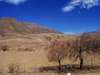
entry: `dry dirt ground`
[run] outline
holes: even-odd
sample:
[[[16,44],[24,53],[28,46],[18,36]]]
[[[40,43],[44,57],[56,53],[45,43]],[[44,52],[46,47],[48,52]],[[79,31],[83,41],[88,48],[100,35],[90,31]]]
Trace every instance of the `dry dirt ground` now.
[[[21,70],[33,70],[31,69],[35,67],[39,67],[46,66],[54,65],[57,63],[52,63],[48,62],[47,56],[46,53],[47,55],[47,50],[45,49],[48,45],[49,43],[49,39],[52,38],[54,39],[55,38],[61,37],[61,39],[66,39],[66,36],[53,34],[42,34],[26,35],[21,35],[17,34],[15,35],[15,34],[13,35],[4,37],[0,37],[0,70],[3,71],[1,70],[6,70],[7,72],[9,65],[13,64],[18,65],[20,66]],[[8,46],[8,50],[6,51],[2,51],[1,47],[3,46]],[[69,37],[68,39],[73,39],[73,37]],[[68,60],[67,62],[69,62]],[[65,62],[66,64],[66,61]]]
[[[41,51],[28,52],[26,51],[27,52],[20,51],[18,52],[14,51],[0,52],[0,70],[4,69],[2,70],[8,70],[9,65],[14,64],[15,65],[19,65],[22,71],[23,70],[28,70],[32,71],[33,68],[42,67],[46,66],[50,66],[57,65],[57,63],[53,62],[49,62],[46,55],[46,51],[41,50]],[[86,59],[88,60],[83,63],[88,64],[89,64],[93,66],[93,65],[98,64],[100,63],[99,58],[95,58],[95,59],[92,57]],[[66,57],[65,60],[61,63],[63,64],[67,64],[76,63],[78,62],[69,61]]]
[[[18,74],[10,74],[4,73],[6,74],[0,74],[1,75],[67,75],[67,73],[52,73],[46,72],[44,73],[30,73]],[[99,73],[90,73],[78,74],[80,73],[75,74],[71,73],[71,75],[100,75],[100,71]]]
[[[10,36],[3,38],[0,37],[0,47],[1,45],[5,45],[9,46],[10,50],[8,51],[3,52],[3,51],[0,50],[0,70],[1,72],[8,71],[9,64],[10,65],[14,64],[15,66],[18,65],[19,65],[20,69],[20,70],[25,71],[29,71],[27,72],[33,71],[33,68],[48,66],[58,65],[56,64],[58,63],[53,62],[49,62],[47,58],[47,50],[44,50],[46,45],[49,44],[48,39],[48,37],[52,37],[55,38],[59,36],[55,36],[52,33],[51,35],[49,34],[50,35],[44,34],[40,35],[26,35],[24,36],[20,35],[16,35],[15,37],[15,35],[11,37]],[[99,55],[91,54],[92,55],[87,55],[84,57],[86,61],[84,62],[85,64],[89,64],[93,65],[98,64],[100,65],[100,57]],[[71,58],[67,59],[69,58],[65,58],[63,62],[62,63],[62,64],[66,64],[77,63],[77,62],[69,60]],[[35,74],[38,75],[57,75],[53,73],[48,73],[46,74]],[[66,37],[61,35],[60,36],[64,38],[61,39],[66,39]],[[71,39],[73,39],[73,37],[68,37]]]

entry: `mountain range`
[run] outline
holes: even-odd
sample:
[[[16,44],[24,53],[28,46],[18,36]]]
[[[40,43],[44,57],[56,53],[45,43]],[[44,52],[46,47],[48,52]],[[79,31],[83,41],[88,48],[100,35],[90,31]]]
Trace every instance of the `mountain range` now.
[[[56,30],[48,28],[39,24],[35,23],[31,23],[18,21],[13,18],[1,18],[0,21],[0,34],[2,35],[11,33],[15,33],[26,34],[33,34],[46,33],[62,33],[57,31]]]

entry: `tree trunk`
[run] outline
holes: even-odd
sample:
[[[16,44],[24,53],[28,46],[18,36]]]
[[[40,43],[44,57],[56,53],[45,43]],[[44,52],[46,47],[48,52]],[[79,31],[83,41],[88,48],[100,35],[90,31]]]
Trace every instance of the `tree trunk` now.
[[[58,68],[59,70],[60,73],[62,71],[61,66],[61,60],[58,60],[59,66]]]
[[[83,58],[80,58],[80,69],[84,68],[83,67]]]
[[[84,61],[83,63],[84,59],[83,61],[82,50],[80,46],[79,56],[80,54],[79,58],[80,62],[80,69],[84,68],[83,67],[83,65]]]

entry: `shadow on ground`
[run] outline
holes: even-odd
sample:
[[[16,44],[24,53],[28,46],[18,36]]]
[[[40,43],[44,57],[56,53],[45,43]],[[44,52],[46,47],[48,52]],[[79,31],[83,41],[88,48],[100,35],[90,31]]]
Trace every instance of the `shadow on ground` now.
[[[63,73],[70,72],[76,73],[79,72],[77,73],[82,72],[80,73],[84,72],[82,73],[86,72],[84,73],[89,72],[100,72],[100,66],[96,66],[86,65],[81,69],[80,70],[79,65],[73,64],[75,65],[71,65],[67,64],[69,65],[62,65],[62,67],[61,72],[65,72]],[[42,72],[48,71],[59,72],[59,68],[58,67],[60,66],[46,66],[48,67],[43,67],[39,68],[39,71]]]

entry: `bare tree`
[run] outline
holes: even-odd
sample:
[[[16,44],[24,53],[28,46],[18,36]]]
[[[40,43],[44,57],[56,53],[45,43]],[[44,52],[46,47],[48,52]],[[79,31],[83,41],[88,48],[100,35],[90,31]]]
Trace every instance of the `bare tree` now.
[[[95,52],[99,50],[100,50],[100,37],[99,35],[99,39],[95,39],[98,37],[94,38],[93,34],[92,36],[88,35],[90,34],[84,33],[83,34],[79,36],[80,37],[76,39],[73,43],[73,47],[72,48],[74,49],[70,49],[73,51],[69,54],[72,54],[70,56],[76,59],[79,59],[80,63],[79,62],[80,66],[80,70],[81,68],[82,70],[84,63],[83,53],[85,52],[89,54],[91,52]],[[92,37],[92,38],[91,39],[91,37]]]
[[[73,46],[71,50],[70,56],[76,60],[77,59],[79,59],[80,63],[79,61],[80,69],[84,68],[83,67],[84,63],[83,53],[85,52],[89,53],[88,46],[86,40],[87,42],[87,38],[82,34],[82,35],[78,37],[74,42],[73,40]]]
[[[80,63],[79,61],[80,67],[80,69],[82,69],[84,60],[82,55],[83,51],[80,44],[80,39],[78,39],[74,41],[73,44],[73,48],[70,56],[73,58],[74,58],[76,59],[74,60],[79,59]]]
[[[87,33],[83,34],[83,39],[84,37],[83,41],[83,45],[88,53],[90,53],[90,52],[94,54],[92,54],[93,58],[92,57],[93,61],[91,62],[95,61],[95,54],[100,54],[100,33],[94,32],[92,33]]]
[[[49,61],[53,62],[57,62],[59,64],[59,68],[58,66],[59,69],[59,72],[62,71],[61,64],[62,60],[66,57],[67,57],[70,50],[70,43],[67,41],[58,40],[54,40],[53,42],[52,40],[50,47],[49,45],[48,56]]]

